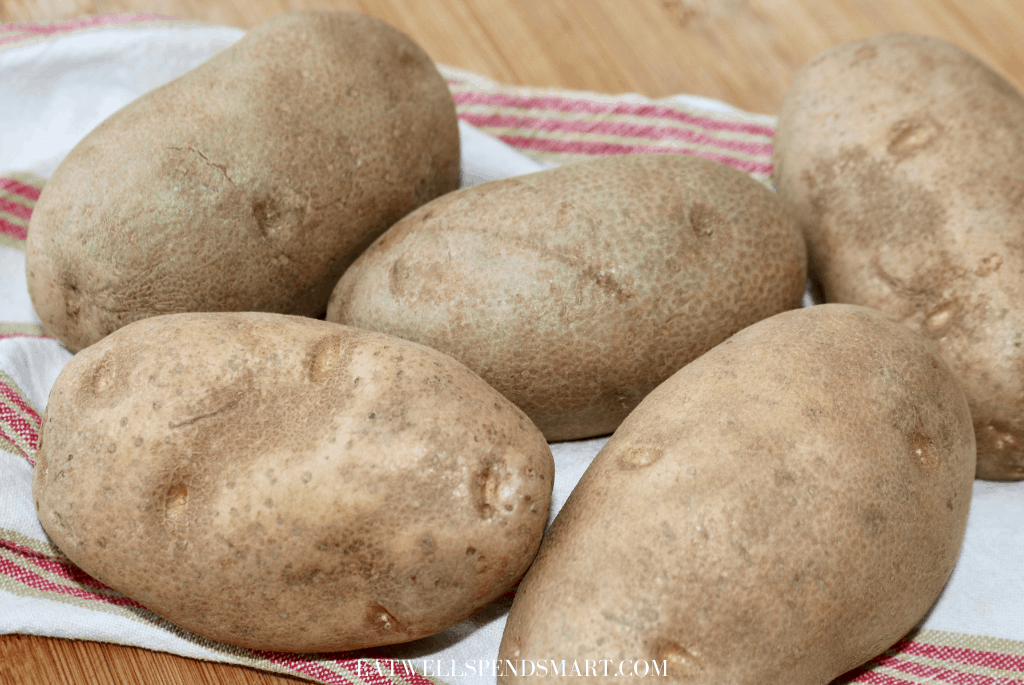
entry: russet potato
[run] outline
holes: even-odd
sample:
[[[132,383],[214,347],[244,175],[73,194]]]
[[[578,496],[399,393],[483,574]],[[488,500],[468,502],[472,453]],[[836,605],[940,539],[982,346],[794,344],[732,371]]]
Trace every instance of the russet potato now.
[[[250,648],[302,652],[344,650],[408,641],[447,629],[508,591],[525,571],[537,550],[548,513],[553,475],[553,457],[541,434],[520,411],[463,366],[438,352],[399,339],[307,318],[263,313],[212,313],[153,316],[122,328],[72,358],[57,379],[45,411],[33,485],[39,518],[52,540],[79,567],[175,623],[204,637]]]
[[[646,394],[675,371],[744,326],[800,304],[806,276],[806,254],[799,230],[771,191],[743,173],[721,163],[679,153],[607,157],[462,189],[425,205],[392,227],[357,259],[338,282],[328,305],[327,320],[397,335],[443,351],[466,364],[528,414],[550,442],[610,434]]]
[[[744,329],[679,371],[645,398],[601,450],[554,521],[514,600],[498,656],[518,669],[504,668],[504,684],[532,680],[521,676],[543,660],[548,670],[544,682],[573,682],[572,662],[611,663],[603,683],[632,682],[631,662],[657,663],[665,682],[708,685],[825,684],[890,647],[925,615],[954,567],[965,529],[975,467],[975,442],[966,398],[954,374],[921,336],[870,308],[831,304],[783,313]],[[568,661],[569,678],[553,676],[551,662]]]
[[[456,112],[449,89],[428,56],[406,36],[373,18],[342,12],[285,13],[250,31],[240,41],[179,78],[141,97],[105,120],[69,153],[46,184],[32,214],[27,241],[26,265],[29,296],[46,330],[76,352],[127,323],[149,316],[188,311],[264,311],[316,317],[324,314],[331,288],[354,257],[391,224],[416,207],[457,187],[460,154]]]
[[[820,281],[827,300],[875,307],[930,339],[961,379],[971,406],[978,446],[978,477],[1018,481],[1024,473],[1024,98],[1001,76],[958,47],[936,38],[895,33],[839,46],[817,56],[801,70],[789,90],[780,113],[773,151],[774,184],[806,235],[811,270]]]

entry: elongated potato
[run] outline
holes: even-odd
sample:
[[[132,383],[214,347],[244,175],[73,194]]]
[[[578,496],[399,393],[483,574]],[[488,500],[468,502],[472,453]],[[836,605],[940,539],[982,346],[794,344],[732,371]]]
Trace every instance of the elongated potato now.
[[[306,651],[343,650],[408,641],[443,630],[494,600],[517,582],[533,558],[547,518],[554,464],[544,438],[523,414],[471,372],[445,355],[402,340],[305,318],[254,312],[157,316],[126,326],[74,357],[57,378],[45,412],[34,478],[34,494],[40,520],[53,541],[81,568],[181,626],[209,638],[255,649]]]
[[[978,477],[996,479],[1024,479],[1024,177],[1024,98],[1004,79],[963,50],[938,39],[912,35],[889,35],[840,46],[815,57],[797,76],[781,109],[774,145],[774,183],[806,234],[812,271],[822,283],[826,300],[872,306],[920,332],[934,343],[964,384],[971,407],[978,444]]]
[[[708,685],[824,684],[889,647],[915,625],[938,595],[955,564],[966,525],[975,466],[975,444],[967,401],[952,371],[919,335],[873,310],[846,305],[823,305],[778,315],[743,330],[675,374],[640,403],[597,456],[548,531],[535,562],[521,584],[509,616],[499,654],[516,668],[517,679],[503,661],[504,683],[519,682],[542,662],[549,682],[574,682],[573,663],[594,662],[603,682],[630,682],[657,667],[667,682]]]
[[[133,102],[107,119],[70,152],[47,183],[30,219],[26,259],[28,290],[44,328],[76,352],[131,321],[159,314],[195,311],[264,311],[310,316],[323,315],[332,286],[355,256],[391,224],[416,207],[457,187],[460,154],[455,108],[447,85],[425,53],[402,33],[370,17],[337,12],[283,14],[249,32],[242,40],[183,76]]]
[[[327,320],[394,334],[444,351],[467,365],[522,409],[552,442],[609,434],[650,390],[676,370],[744,326],[800,304],[806,276],[806,252],[798,229],[770,190],[727,165],[687,155],[659,154],[609,157],[463,189],[427,204],[398,223],[357,259],[337,284],[328,307]]]

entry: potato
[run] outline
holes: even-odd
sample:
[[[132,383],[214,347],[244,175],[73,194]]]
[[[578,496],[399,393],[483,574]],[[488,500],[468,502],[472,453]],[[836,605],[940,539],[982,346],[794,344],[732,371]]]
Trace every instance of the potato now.
[[[970,402],[978,444],[978,477],[994,479],[1024,479],[1024,204],[1024,99],[1007,81],[964,51],[939,39],[912,35],[888,35],[837,47],[815,58],[800,72],[788,92],[780,115],[774,146],[774,183],[806,234],[811,265],[829,301],[854,303],[879,309],[930,339],[961,379]]]
[[[656,668],[668,683],[822,685],[889,647],[915,625],[935,600],[956,561],[966,524],[975,466],[975,445],[967,401],[953,373],[922,337],[873,310],[849,305],[824,305],[780,314],[743,330],[675,374],[640,403],[597,456],[548,531],[535,562],[521,584],[508,619],[499,655],[519,673],[546,670],[545,682],[557,682],[552,669],[585,672],[587,659],[606,682],[630,682]],[[519,682],[506,663],[504,683]]]
[[[309,316],[323,315],[333,285],[354,257],[391,224],[416,207],[458,186],[459,146],[456,112],[447,85],[425,53],[408,38],[380,21],[354,14],[328,12],[280,14],[202,65],[114,113],[75,147],[50,178],[30,219],[26,258],[28,289],[44,328],[76,352],[131,321],[155,315],[191,311],[264,311]]]
[[[45,412],[33,486],[40,521],[54,542],[81,568],[182,627],[209,638],[249,648],[300,652],[351,649],[415,639],[450,627],[507,591],[523,574],[535,554],[547,517],[553,477],[553,458],[541,434],[520,411],[463,366],[441,354],[406,341],[306,318],[264,313],[166,314],[130,324],[74,357],[57,378]]]
[[[436,348],[463,362],[523,410],[552,442],[610,434],[649,391],[685,364],[744,326],[800,304],[806,276],[806,253],[799,230],[770,191],[746,175],[723,164],[685,155],[658,154],[609,157],[463,189],[427,204],[388,230],[343,275],[329,300],[328,320],[397,335]]]

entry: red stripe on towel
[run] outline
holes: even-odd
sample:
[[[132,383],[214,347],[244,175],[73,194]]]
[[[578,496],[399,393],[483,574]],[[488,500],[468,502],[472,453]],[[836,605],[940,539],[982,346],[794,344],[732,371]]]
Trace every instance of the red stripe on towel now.
[[[540,96],[512,95],[496,93],[468,92],[453,92],[453,97],[457,105],[467,105],[478,104],[484,105],[594,114],[624,114],[674,120],[708,129],[764,136],[769,138],[774,135],[774,127],[750,123],[724,121],[717,119],[689,114],[663,105],[643,103],[615,102],[600,102],[592,100],[553,96]]]
[[[480,114],[469,112],[464,112],[459,115],[461,119],[477,127],[487,127],[518,128],[541,131],[564,132],[573,132],[630,137],[639,137],[657,140],[675,140],[710,146],[751,155],[771,156],[772,144],[747,141],[721,140],[698,131],[661,126],[618,122],[566,120],[532,116],[520,116],[504,114]]]
[[[34,202],[38,199],[41,192],[40,189],[12,178],[0,177],[0,190],[12,192],[22,196]]]

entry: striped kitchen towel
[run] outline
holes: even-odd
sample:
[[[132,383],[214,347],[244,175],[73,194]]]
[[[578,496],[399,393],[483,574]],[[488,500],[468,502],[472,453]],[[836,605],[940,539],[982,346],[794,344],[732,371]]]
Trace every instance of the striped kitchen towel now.
[[[701,156],[733,166],[767,184],[771,169],[771,142],[774,131],[774,117],[741,112],[701,98],[683,96],[654,100],[631,94],[615,96],[584,92],[507,86],[460,70],[444,68],[461,120],[482,130],[539,161],[557,164],[604,155],[655,153],[681,153]]]
[[[49,172],[74,141],[66,126],[37,137],[37,114],[25,103],[6,104],[3,89],[18,81],[28,65],[81,69],[83,54],[91,54],[90,73],[101,73],[104,61],[118,60],[118,45],[131,57],[114,69],[142,69],[137,81],[150,89],[169,75],[145,64],[145,53],[160,61],[160,48],[181,53],[185,45],[195,61],[240,37],[240,30],[198,26],[154,15],[106,15],[50,24],[0,25],[0,169],[19,168],[17,172],[0,173],[0,633],[16,632],[116,642],[295,675],[324,683],[492,685],[495,679],[497,648],[510,600],[507,596],[468,621],[440,635],[410,644],[355,653],[306,655],[258,652],[215,643],[182,630],[79,570],[50,543],[36,519],[31,494],[31,473],[49,387],[71,354],[41,329],[25,289],[24,252],[31,211]],[[667,152],[699,155],[729,164],[768,184],[774,118],[739,111],[717,102],[686,95],[654,100],[635,95],[612,95],[509,86],[461,70],[444,68],[464,129],[464,174],[472,166],[475,181],[609,154]],[[889,685],[924,683],[999,685],[1024,682],[1024,585],[1004,580],[1020,573],[1024,534],[1019,533],[1024,491],[1018,484],[978,485],[961,560],[937,607],[921,626],[883,654],[835,682]],[[557,468],[553,508],[558,509],[604,440],[553,445]],[[46,111],[46,82],[25,90]],[[54,151],[13,150],[25,141],[56,146]],[[109,89],[109,107],[120,107],[124,84]],[[4,164],[8,154],[26,162],[15,167]],[[1001,521],[1011,522],[995,536],[987,534]],[[96,109],[89,116],[102,117],[103,109]]]

